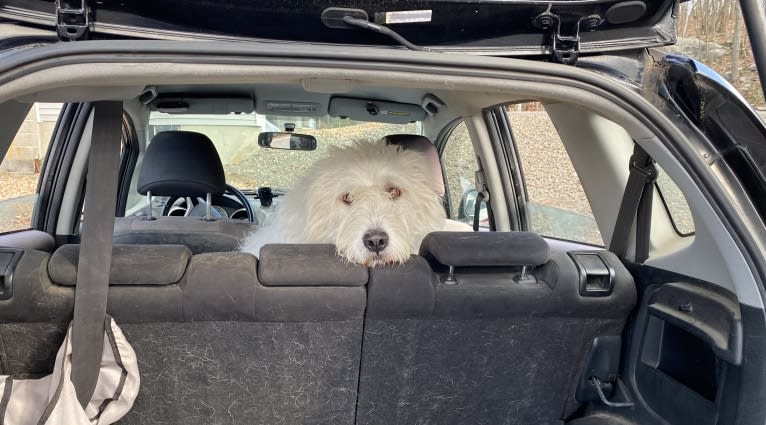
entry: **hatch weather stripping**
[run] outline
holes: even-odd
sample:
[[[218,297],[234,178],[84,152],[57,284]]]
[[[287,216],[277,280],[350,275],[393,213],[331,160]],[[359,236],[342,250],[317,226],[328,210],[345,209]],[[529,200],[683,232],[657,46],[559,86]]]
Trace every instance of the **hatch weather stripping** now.
[[[412,43],[390,28],[369,21],[369,17],[365,11],[360,9],[331,7],[326,9],[322,12],[321,19],[324,25],[329,28],[338,29],[353,29],[360,28],[365,29],[385,35],[392,38],[400,44],[411,50],[418,51],[433,51],[429,48],[419,46]],[[430,20],[430,13],[428,17]]]

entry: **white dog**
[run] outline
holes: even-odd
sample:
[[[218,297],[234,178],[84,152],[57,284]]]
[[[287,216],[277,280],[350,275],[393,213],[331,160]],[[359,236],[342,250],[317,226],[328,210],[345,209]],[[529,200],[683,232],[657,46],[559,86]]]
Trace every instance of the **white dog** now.
[[[404,150],[384,142],[358,142],[348,147],[331,149],[329,156],[316,162],[279,203],[272,223],[250,235],[242,244],[241,250],[258,255],[262,246],[267,243],[327,243],[336,245],[338,254],[349,261],[370,267],[382,264],[405,262],[413,253],[417,253],[422,239],[430,232],[444,229],[446,219],[441,196],[423,154],[413,150]]]

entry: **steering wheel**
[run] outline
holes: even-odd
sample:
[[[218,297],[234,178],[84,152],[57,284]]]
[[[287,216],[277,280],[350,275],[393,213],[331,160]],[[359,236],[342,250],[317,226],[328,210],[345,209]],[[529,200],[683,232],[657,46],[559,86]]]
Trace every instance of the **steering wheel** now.
[[[235,197],[245,210],[247,216],[247,220],[251,223],[253,223],[255,219],[255,215],[250,203],[242,192],[236,188],[226,183],[226,189],[224,193]],[[162,216],[167,216],[174,203],[181,197],[171,196],[166,202],[162,212]],[[213,199],[221,195],[213,195]],[[189,210],[193,207],[189,204],[188,208]],[[193,203],[195,202],[195,198],[191,198]]]

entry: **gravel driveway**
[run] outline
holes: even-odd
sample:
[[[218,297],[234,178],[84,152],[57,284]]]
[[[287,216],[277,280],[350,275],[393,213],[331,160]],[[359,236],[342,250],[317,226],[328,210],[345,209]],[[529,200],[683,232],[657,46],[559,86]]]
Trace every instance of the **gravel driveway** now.
[[[39,177],[39,174],[5,173],[0,173],[0,232],[4,232],[29,228],[31,223],[31,218],[36,197],[31,195],[35,194]]]

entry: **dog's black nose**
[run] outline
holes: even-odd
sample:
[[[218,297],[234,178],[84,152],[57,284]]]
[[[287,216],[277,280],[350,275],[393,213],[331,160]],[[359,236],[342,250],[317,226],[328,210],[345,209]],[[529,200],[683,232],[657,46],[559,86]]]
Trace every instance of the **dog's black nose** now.
[[[373,230],[366,233],[363,237],[363,242],[366,248],[371,251],[375,253],[379,253],[384,250],[388,243],[388,236],[386,232],[379,230]]]

